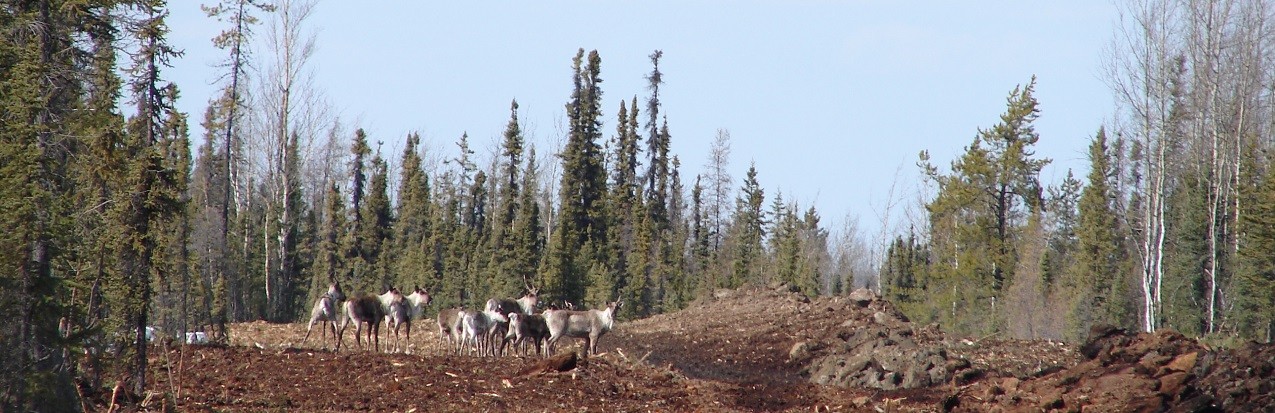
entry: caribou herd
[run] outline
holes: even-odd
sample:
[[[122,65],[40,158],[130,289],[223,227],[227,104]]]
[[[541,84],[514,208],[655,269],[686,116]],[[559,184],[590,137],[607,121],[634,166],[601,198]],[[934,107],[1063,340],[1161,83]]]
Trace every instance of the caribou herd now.
[[[442,341],[449,353],[481,356],[501,356],[511,349],[520,349],[525,356],[534,346],[534,355],[545,356],[552,355],[559,341],[566,337],[584,339],[584,354],[597,353],[598,339],[613,328],[616,312],[623,306],[621,301],[609,302],[604,309],[577,310],[567,302],[563,306],[547,305],[540,313],[539,289],[527,285],[525,294],[519,299],[491,298],[481,310],[467,310],[463,308],[440,309],[436,319]],[[383,321],[387,328],[387,336],[393,334],[393,349],[387,343],[386,350],[396,351],[405,350],[404,341],[410,342],[412,320],[420,318],[432,299],[427,291],[418,287],[407,295],[392,287],[380,295],[369,294],[347,299],[338,283],[332,283],[326,292],[315,301],[303,343],[308,339],[316,323],[320,323],[320,337],[326,345],[329,330],[337,351],[341,349],[345,330],[352,322],[355,326],[355,346],[361,349],[368,347],[380,351],[380,327]]]

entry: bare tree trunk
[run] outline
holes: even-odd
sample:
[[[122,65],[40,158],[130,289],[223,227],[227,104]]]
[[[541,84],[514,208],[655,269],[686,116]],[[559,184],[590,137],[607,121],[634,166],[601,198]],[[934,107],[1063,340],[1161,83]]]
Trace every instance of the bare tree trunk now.
[[[1145,0],[1132,3],[1121,11],[1122,28],[1113,44],[1113,56],[1108,73],[1115,91],[1131,121],[1132,133],[1142,143],[1141,169],[1147,177],[1134,176],[1135,195],[1140,193],[1143,198],[1139,206],[1141,221],[1137,232],[1142,300],[1141,323],[1144,331],[1151,332],[1157,330],[1161,303],[1160,294],[1163,271],[1162,263],[1165,233],[1164,216],[1165,211],[1164,196],[1168,169],[1166,164],[1168,148],[1171,144],[1172,134],[1168,124],[1172,105],[1171,83],[1175,65],[1172,40],[1175,8],[1172,2],[1167,0]]]
[[[293,254],[295,240],[291,239],[296,229],[297,207],[293,201],[299,180],[297,168],[290,166],[298,163],[300,136],[310,142],[319,134],[318,115],[323,109],[312,86],[312,75],[306,71],[307,62],[313,54],[315,46],[315,34],[306,30],[304,25],[315,9],[316,0],[285,0],[277,3],[275,17],[269,23],[270,35],[267,39],[267,47],[273,54],[274,61],[262,78],[263,101],[275,106],[263,112],[262,123],[258,128],[270,138],[262,144],[270,148],[263,163],[265,167],[266,208],[262,242],[267,318],[274,321],[281,321],[288,317],[291,269],[289,259]]]

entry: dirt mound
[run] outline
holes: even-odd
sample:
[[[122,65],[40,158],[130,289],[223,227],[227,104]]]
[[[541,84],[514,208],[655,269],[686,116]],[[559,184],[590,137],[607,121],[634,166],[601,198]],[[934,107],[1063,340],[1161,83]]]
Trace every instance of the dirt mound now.
[[[1273,375],[1275,371],[1275,346],[1254,344],[1239,350],[1212,351],[1197,341],[1170,330],[1149,334],[1136,334],[1109,326],[1094,326],[1088,339],[1079,349],[1086,359],[1073,367],[1025,381],[1015,377],[989,379],[963,389],[950,402],[950,407],[957,411],[1021,410],[1114,411],[1270,411],[1272,404]]]

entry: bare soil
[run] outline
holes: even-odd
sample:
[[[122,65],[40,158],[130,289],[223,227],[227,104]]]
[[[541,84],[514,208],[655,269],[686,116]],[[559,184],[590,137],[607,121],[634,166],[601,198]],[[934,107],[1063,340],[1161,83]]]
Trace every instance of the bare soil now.
[[[115,395],[124,410],[227,411],[653,411],[992,411],[1271,411],[1275,406],[1275,346],[1254,344],[1237,350],[1214,350],[1175,333],[1139,334],[1098,327],[1089,341],[1078,346],[1055,342],[1010,340],[997,337],[952,337],[936,326],[915,326],[887,302],[870,296],[806,298],[783,285],[768,288],[721,291],[681,311],[640,320],[617,322],[615,329],[600,340],[600,354],[576,360],[557,359],[552,366],[535,356],[477,357],[449,354],[432,319],[416,320],[411,340],[395,354],[383,351],[392,338],[382,332],[382,352],[355,348],[349,331],[339,353],[313,336],[303,345],[304,324],[243,323],[232,326],[230,345],[153,346],[147,395]],[[111,389],[82,390],[101,411],[110,404]],[[561,355],[579,347],[558,349]]]

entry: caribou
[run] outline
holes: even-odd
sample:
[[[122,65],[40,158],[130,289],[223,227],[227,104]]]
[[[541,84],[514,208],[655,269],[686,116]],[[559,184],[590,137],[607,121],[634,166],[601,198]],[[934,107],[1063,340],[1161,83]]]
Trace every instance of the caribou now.
[[[508,326],[508,318],[499,312],[487,310],[488,311],[467,311],[462,313],[463,339],[466,343],[471,344],[471,354],[499,356],[502,350]]]
[[[401,295],[396,288],[379,297],[386,308],[386,319],[389,330],[387,334],[392,332],[394,336],[394,351],[400,351],[400,328],[406,328],[406,341],[410,346],[411,338],[411,321],[421,315],[425,306],[429,304],[432,299],[426,290],[416,287],[412,293],[406,296]]]
[[[516,313],[509,314],[509,326],[506,339],[513,339],[512,343],[515,348],[522,347],[522,352],[525,356],[530,345],[534,345],[537,355],[544,356],[543,345],[544,341],[548,339],[550,335],[546,320],[543,315],[527,315]]]
[[[515,312],[527,315],[533,314],[538,302],[538,295],[539,289],[526,284],[526,293],[520,298],[516,300],[510,299],[502,299],[492,298],[487,301],[485,307],[485,311],[495,311],[507,316]]]
[[[440,339],[446,344],[450,346],[455,354],[459,354],[461,349],[463,334],[462,318],[464,311],[463,307],[441,309],[436,319],[440,332]]]
[[[375,336],[374,348],[379,352],[379,333],[380,321],[386,317],[385,310],[379,298],[374,295],[366,295],[355,299],[349,300],[344,303],[344,317],[338,336],[337,350],[339,351],[343,337],[343,333],[350,322],[356,323],[356,330],[355,334],[356,346],[361,347],[360,336],[364,322],[368,325],[367,340],[371,345]]]
[[[321,339],[326,349],[327,343],[326,334],[330,325],[333,339],[337,340],[337,324],[340,318],[339,305],[344,302],[345,297],[340,287],[339,282],[334,282],[329,285],[329,289],[321,296],[316,301],[312,309],[310,321],[307,327],[307,331],[301,343],[303,344],[307,341],[312,329],[316,322],[322,322],[321,329]]]
[[[613,328],[615,313],[623,306],[620,300],[607,305],[606,310],[599,310],[593,309],[584,311],[564,310],[556,310],[546,311],[544,315],[550,334],[547,345],[549,354],[552,354],[558,341],[564,337],[584,338],[585,342],[585,356],[597,353],[597,344],[600,337]]]

